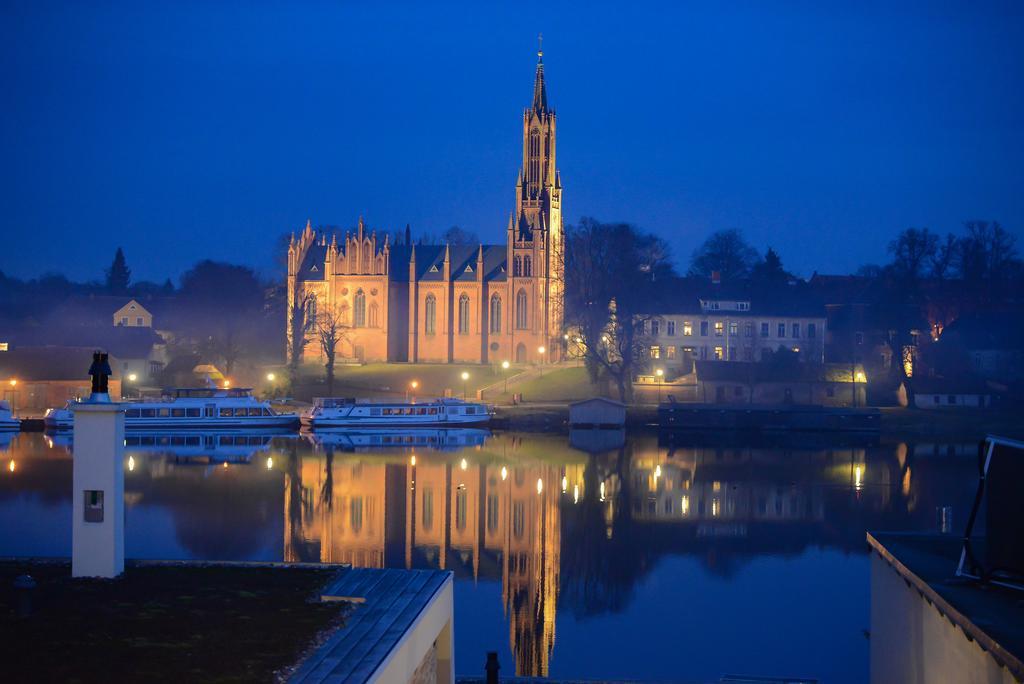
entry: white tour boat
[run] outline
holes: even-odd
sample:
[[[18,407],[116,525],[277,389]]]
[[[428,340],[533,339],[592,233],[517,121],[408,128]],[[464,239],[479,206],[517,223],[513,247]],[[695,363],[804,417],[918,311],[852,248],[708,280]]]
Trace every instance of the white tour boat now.
[[[359,400],[348,398],[315,398],[313,407],[301,417],[302,425],[313,428],[358,427],[374,427],[461,426],[485,424],[492,418],[493,410],[485,404],[446,398],[423,402],[414,402],[375,400]]]
[[[269,402],[256,399],[248,388],[179,388],[170,390],[160,399],[122,402],[121,406],[125,409],[125,428],[132,430],[157,430],[183,428],[211,430],[243,430],[257,428],[294,428],[298,422],[296,414],[279,414],[270,407]],[[73,407],[76,402],[70,401],[64,408],[47,410],[44,417],[44,423],[47,429],[69,429],[73,427]]]
[[[403,449],[408,450],[423,449],[440,451],[461,450],[469,447],[482,446],[490,436],[489,430],[482,428],[448,428],[424,427],[423,428],[377,429],[322,429],[314,433],[310,433],[306,436],[315,447],[323,449],[338,449],[351,452],[384,449]]]
[[[7,400],[0,400],[0,431],[15,431],[20,430],[20,421],[13,417],[11,406]]]

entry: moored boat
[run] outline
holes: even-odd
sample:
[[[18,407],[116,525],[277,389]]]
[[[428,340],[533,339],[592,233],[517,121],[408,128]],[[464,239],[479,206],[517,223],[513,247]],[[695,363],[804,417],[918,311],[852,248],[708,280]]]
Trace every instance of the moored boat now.
[[[268,402],[256,399],[249,388],[220,389],[216,388],[178,388],[167,391],[160,399],[125,402],[121,404],[125,411],[125,428],[129,430],[155,430],[187,428],[209,430],[240,430],[258,428],[295,428],[299,422],[295,414],[282,414],[273,410]],[[72,400],[61,409],[47,409],[43,421],[47,429],[58,430],[73,428],[74,418],[73,409],[76,402]]]
[[[301,417],[302,425],[312,428],[363,427],[427,427],[481,425],[489,422],[494,411],[484,403],[446,398],[422,402],[415,402],[376,400],[359,400],[348,398],[315,398],[313,407]]]
[[[0,400],[0,431],[16,431],[20,429],[20,421],[13,417],[11,406],[7,400]]]

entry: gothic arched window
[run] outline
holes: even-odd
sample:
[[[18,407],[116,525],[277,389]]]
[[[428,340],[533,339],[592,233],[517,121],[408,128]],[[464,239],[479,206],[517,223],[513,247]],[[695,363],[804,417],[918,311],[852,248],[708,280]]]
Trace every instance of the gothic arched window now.
[[[375,303],[371,303],[369,310],[369,327],[374,328],[379,327],[379,306]]]
[[[520,256],[515,256],[513,263],[513,276],[522,276],[522,262]]]
[[[354,298],[354,327],[366,327],[366,300],[365,295],[362,289],[358,289]]]
[[[526,277],[530,277],[532,274],[532,258],[529,256],[525,256],[523,264],[523,275]]]
[[[501,333],[501,297],[497,294],[493,294],[490,301],[489,329],[491,333]]]
[[[470,322],[470,301],[468,295],[463,293],[459,299],[458,312],[458,330],[459,334],[469,334]]]
[[[424,309],[425,334],[430,335],[435,334],[436,328],[436,299],[432,293],[426,297]]]
[[[312,296],[307,301],[305,315],[307,323],[312,326],[316,324],[317,314],[317,300],[316,296]]]
[[[527,295],[524,289],[520,289],[516,296],[516,325],[517,329],[528,329],[528,300]]]
[[[532,186],[536,186],[540,181],[540,136],[538,130],[534,130],[530,132],[529,147],[529,180]]]

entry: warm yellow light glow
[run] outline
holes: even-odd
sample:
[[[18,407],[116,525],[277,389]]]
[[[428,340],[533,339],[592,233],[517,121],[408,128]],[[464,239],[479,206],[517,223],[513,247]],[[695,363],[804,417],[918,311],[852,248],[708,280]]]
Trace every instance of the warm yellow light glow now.
[[[414,453],[410,458],[410,465],[414,467],[416,466],[417,460],[416,456]]]
[[[660,465],[661,464],[658,464],[655,469],[654,475],[656,479],[657,478],[661,477],[662,473],[662,469]]]
[[[863,486],[863,466],[857,465],[854,470],[854,483],[855,489],[860,490]]]
[[[536,487],[538,492],[536,493],[541,494],[543,490],[543,483],[542,479],[538,478]]]
[[[463,381],[467,381],[469,379],[470,375],[469,373],[465,371],[461,373],[461,378]]]
[[[137,374],[133,373],[129,373],[128,378],[129,382],[136,382],[137,378]]]
[[[683,495],[681,499],[681,513],[683,516],[687,516],[689,512],[689,498],[687,495]]]
[[[132,472],[134,471],[136,464],[133,456],[129,456],[128,463],[127,461],[128,469],[131,473]]]
[[[718,499],[713,499],[712,504],[712,517],[718,517],[720,510],[720,503]]]
[[[506,370],[510,367],[510,363],[508,360],[504,360],[501,365],[504,370]]]
[[[713,491],[716,492],[720,492],[722,486],[720,481],[713,481],[712,486]]]
[[[605,500],[605,490],[606,492],[605,483],[601,481],[600,488],[600,500],[603,501]]]
[[[9,464],[8,468],[11,473],[14,473],[16,469],[16,464],[15,460],[12,459],[9,463]]]
[[[228,468],[228,463],[226,462],[223,463],[223,468],[226,469]]]
[[[414,380],[410,382],[410,387],[414,390],[418,388],[419,384],[417,380]]]
[[[11,379],[10,379],[9,383],[12,387],[17,385],[18,381],[18,380],[13,378]]]
[[[466,459],[462,459],[460,463],[460,466],[461,470],[467,470],[468,466],[468,463]]]
[[[568,484],[567,477],[563,476],[561,483],[562,491],[564,494],[567,490]]]
[[[655,370],[655,375],[660,378],[663,377],[664,373],[663,369],[659,368]]]
[[[231,382],[230,380],[226,379],[225,379],[223,383],[223,386],[226,390],[226,388],[230,388]]]
[[[862,371],[857,371],[855,375],[855,381],[861,383],[866,383],[866,374]]]
[[[579,502],[579,487],[577,483],[573,488],[573,494],[574,504]]]
[[[271,372],[267,373],[266,377],[267,381],[271,382],[275,382],[276,377],[275,373]]]
[[[538,347],[538,353],[543,355],[544,354],[546,353],[546,347],[542,345]]]
[[[911,489],[911,469],[908,467],[904,475],[902,482],[902,492],[904,496],[909,496]]]
[[[273,458],[269,456],[266,460],[266,466],[267,470],[272,470],[273,468]]]
[[[508,473],[507,469],[504,465],[501,469],[500,474],[502,481],[504,481],[507,479]]]

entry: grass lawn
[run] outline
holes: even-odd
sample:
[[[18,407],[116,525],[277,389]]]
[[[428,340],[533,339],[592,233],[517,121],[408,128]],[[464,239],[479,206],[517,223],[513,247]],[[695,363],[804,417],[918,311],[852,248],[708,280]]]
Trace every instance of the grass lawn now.
[[[0,658],[5,682],[56,681],[104,682],[113,681],[243,682],[275,680],[275,672],[294,664],[322,630],[339,623],[342,610],[337,603],[313,603],[318,591],[335,574],[335,570],[166,566],[129,568],[120,580],[71,579],[69,564],[36,564],[0,562]],[[39,585],[34,591],[34,612],[26,620],[16,617],[12,583],[16,575],[30,573]]]
[[[543,375],[509,387],[508,395],[502,394],[496,395],[495,400],[500,402],[509,401],[513,392],[522,393],[525,401],[538,403],[575,401],[605,395],[604,385],[591,385],[585,367],[564,367],[544,371]]]
[[[445,390],[451,388],[453,396],[462,398],[463,382],[461,375],[464,371],[470,375],[465,385],[468,398],[475,397],[476,390],[502,380],[502,372],[499,366],[475,364],[431,364],[374,363],[361,366],[337,366],[333,395],[340,396],[371,397],[404,396],[411,381],[415,380],[419,386],[414,392],[417,397],[442,397]],[[510,377],[518,371],[513,367],[507,371]],[[325,391],[325,386],[321,385],[321,391]]]

